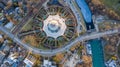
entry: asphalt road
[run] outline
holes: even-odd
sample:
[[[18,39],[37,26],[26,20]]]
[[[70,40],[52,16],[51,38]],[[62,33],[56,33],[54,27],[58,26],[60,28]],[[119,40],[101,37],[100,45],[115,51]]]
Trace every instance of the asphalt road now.
[[[118,33],[120,33],[118,30],[119,29],[104,31],[106,32],[96,32],[89,34],[77,37],[76,39],[70,42],[61,48],[56,49],[52,50],[46,50],[38,49],[34,47],[33,47],[28,44],[23,43],[22,41],[13,34],[11,33],[5,28],[1,26],[0,27],[0,31],[4,32],[4,33],[10,37],[13,41],[17,43],[21,46],[23,46],[27,49],[33,52],[34,53],[39,54],[45,56],[52,56],[58,53],[60,53],[68,50],[78,42],[88,40],[97,38],[107,35]]]
[[[61,48],[56,49],[52,50],[46,50],[38,49],[34,47],[33,47],[28,44],[23,43],[20,39],[13,34],[11,33],[5,28],[1,26],[0,27],[0,31],[4,32],[4,33],[10,37],[13,41],[17,43],[21,46],[23,46],[27,49],[33,52],[34,53],[39,54],[45,56],[52,56],[58,54],[56,53],[60,53],[66,51],[67,51],[78,42],[88,40],[97,38],[107,35],[118,33],[120,33],[120,29],[110,30],[103,32],[94,32],[90,34],[83,35],[78,37],[72,41],[71,41],[67,44],[65,45],[67,46],[64,46]],[[71,5],[70,2],[70,0],[67,0],[67,2]],[[76,7],[71,6],[72,10],[73,9]],[[16,27],[15,33],[18,29]],[[22,22],[20,26],[24,25],[22,24]],[[77,21],[80,21],[80,17],[79,20]],[[76,12],[75,14],[77,15]],[[26,18],[25,20],[27,20]]]

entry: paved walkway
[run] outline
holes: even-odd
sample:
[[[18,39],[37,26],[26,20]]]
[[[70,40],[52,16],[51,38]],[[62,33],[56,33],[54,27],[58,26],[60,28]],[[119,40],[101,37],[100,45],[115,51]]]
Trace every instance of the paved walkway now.
[[[43,6],[41,5],[47,1],[45,0],[41,0],[35,7],[35,8],[30,10],[30,11],[22,20],[19,24],[15,26],[15,27],[12,31],[12,33],[16,34],[20,32],[23,27],[24,26],[28,23],[27,22],[31,20],[39,11],[39,9]],[[36,9],[36,12],[34,12],[34,9]]]
[[[67,60],[63,67],[75,67],[75,66],[80,60],[79,56],[77,54],[73,54],[68,61],[68,58]]]
[[[25,32],[17,35],[19,35],[19,37],[31,34],[41,32],[40,30],[34,30],[32,31]]]
[[[79,33],[81,32],[84,30],[86,31],[86,27],[83,20],[82,14],[80,13],[80,10],[78,8],[76,4],[75,1],[72,0],[66,0],[66,3],[70,6],[71,9],[75,15],[75,16],[77,20],[77,24],[79,25],[77,26],[77,31]],[[81,30],[83,28],[83,30]],[[81,27],[83,27],[81,28]]]

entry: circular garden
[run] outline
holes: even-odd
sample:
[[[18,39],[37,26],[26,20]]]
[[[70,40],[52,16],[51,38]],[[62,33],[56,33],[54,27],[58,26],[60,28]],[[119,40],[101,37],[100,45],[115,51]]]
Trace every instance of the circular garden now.
[[[64,46],[70,41],[74,39],[76,34],[76,27],[77,25],[76,20],[73,13],[72,12],[68,7],[56,6],[49,6],[47,9],[41,8],[39,12],[33,20],[31,24],[32,26],[32,30],[38,30],[34,32],[34,36],[37,38],[35,38],[38,44],[37,43],[37,47],[41,46],[46,48],[53,49],[59,48]]]

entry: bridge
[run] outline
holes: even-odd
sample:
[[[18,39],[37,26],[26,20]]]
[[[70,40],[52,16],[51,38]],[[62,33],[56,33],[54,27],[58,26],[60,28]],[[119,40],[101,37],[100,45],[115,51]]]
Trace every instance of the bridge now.
[[[8,31],[7,29],[2,26],[0,26],[0,31],[4,32],[7,36],[8,34],[8,38],[9,37],[15,42],[19,44],[19,45],[24,47],[29,50],[33,51],[33,53],[39,54],[45,56],[52,56],[58,54],[56,53],[60,53],[66,51],[67,51],[78,42],[79,42],[92,39],[98,38],[108,35],[118,33],[120,33],[120,28],[118,29],[110,30],[102,32],[96,32],[89,34],[83,35],[78,37],[72,41],[68,42],[68,44],[67,44],[61,48],[56,49],[52,50],[46,50],[38,49],[32,46],[31,46],[28,44],[23,43],[20,39],[13,34]]]

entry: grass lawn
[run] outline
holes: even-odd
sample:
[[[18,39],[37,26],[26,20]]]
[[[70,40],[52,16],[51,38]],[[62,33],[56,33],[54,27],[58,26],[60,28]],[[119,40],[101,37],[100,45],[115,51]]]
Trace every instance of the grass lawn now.
[[[43,46],[44,45],[39,44],[39,48],[38,46],[37,48],[45,50],[47,50],[49,49]]]
[[[27,25],[22,28],[23,31],[27,31],[32,29],[32,22],[29,22]]]

